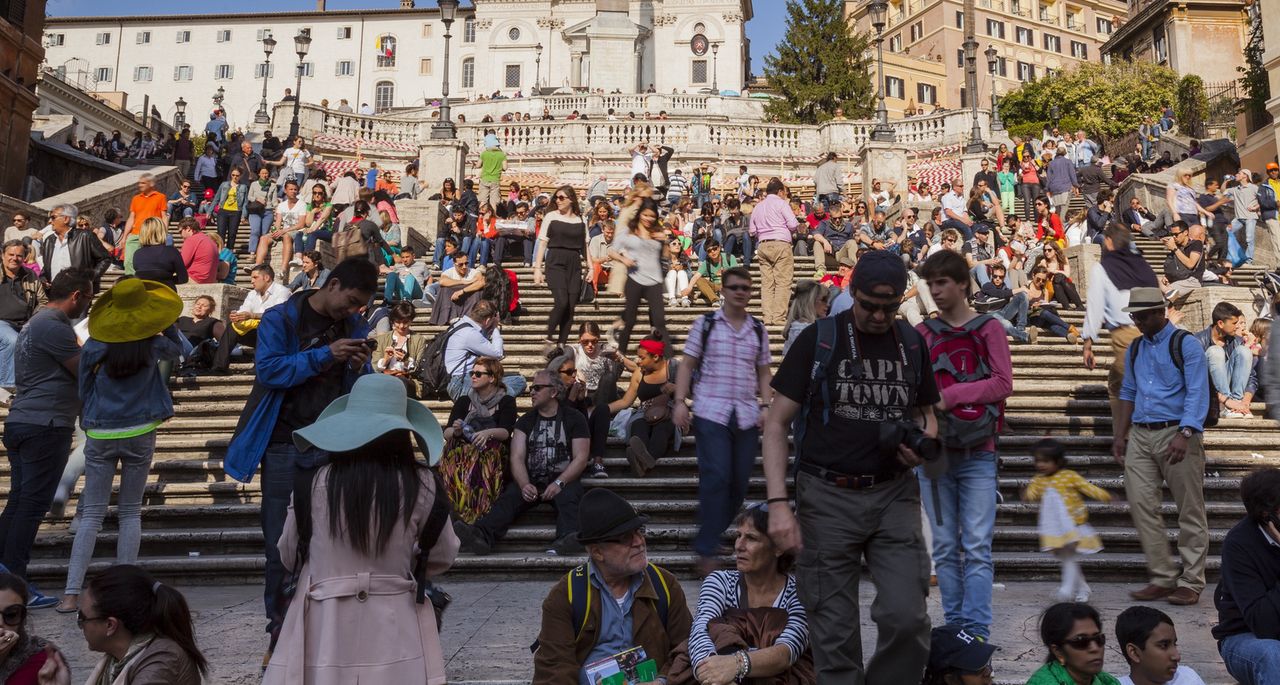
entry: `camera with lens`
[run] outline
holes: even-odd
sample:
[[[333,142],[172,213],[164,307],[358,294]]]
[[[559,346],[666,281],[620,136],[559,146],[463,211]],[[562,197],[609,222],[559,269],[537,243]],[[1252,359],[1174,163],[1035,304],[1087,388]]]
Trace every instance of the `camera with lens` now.
[[[911,420],[887,420],[880,424],[878,446],[882,455],[889,457],[896,455],[898,445],[904,445],[918,455],[926,462],[936,461],[942,454],[940,441],[925,434],[922,428]]]

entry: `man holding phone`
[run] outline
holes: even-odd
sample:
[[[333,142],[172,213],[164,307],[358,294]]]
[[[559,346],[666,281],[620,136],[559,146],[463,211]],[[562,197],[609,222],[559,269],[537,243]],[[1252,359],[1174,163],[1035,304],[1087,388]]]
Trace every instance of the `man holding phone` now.
[[[269,633],[284,616],[277,600],[285,575],[276,544],[282,532],[298,472],[316,469],[328,462],[328,453],[314,448],[301,450],[293,443],[293,432],[312,423],[331,402],[348,391],[358,376],[369,372],[371,350],[366,341],[369,326],[360,313],[376,293],[378,269],[364,257],[351,257],[338,264],[322,289],[302,291],[262,313],[256,328],[255,382],[224,459],[224,472],[242,482],[250,481],[260,462],[262,469],[262,496],[261,517],[266,559],[265,604]]]

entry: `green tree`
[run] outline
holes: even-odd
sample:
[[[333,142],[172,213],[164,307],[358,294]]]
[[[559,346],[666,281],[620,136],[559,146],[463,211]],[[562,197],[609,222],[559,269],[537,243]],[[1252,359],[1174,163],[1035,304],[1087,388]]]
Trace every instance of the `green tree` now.
[[[1183,77],[1179,82],[1175,107],[1175,116],[1179,129],[1188,135],[1197,137],[1204,136],[1204,125],[1209,115],[1209,104],[1203,80],[1197,75],[1191,74]]]
[[[1244,106],[1253,116],[1264,115],[1266,111],[1266,103],[1270,98],[1270,85],[1267,71],[1263,64],[1264,40],[1264,27],[1255,13],[1250,13],[1250,36],[1244,52],[1245,65],[1236,69],[1243,75],[1239,80],[1245,96]]]
[[[770,84],[782,96],[768,104],[766,112],[787,123],[815,124],[832,119],[837,108],[842,108],[848,118],[869,117],[874,110],[875,94],[871,78],[874,68],[869,49],[870,42],[866,34],[857,34],[844,15],[844,0],[787,0],[787,30],[774,55],[766,56],[764,72]]]
[[[1001,115],[1011,130],[1039,129],[1051,123],[1051,107],[1059,106],[1059,121],[1064,125],[1069,122],[1093,135],[1116,138],[1137,129],[1144,115],[1157,116],[1163,104],[1175,102],[1178,86],[1178,74],[1169,68],[1146,62],[1119,62],[1111,63],[1084,63],[1073,69],[1028,83],[1003,97],[1000,104]]]

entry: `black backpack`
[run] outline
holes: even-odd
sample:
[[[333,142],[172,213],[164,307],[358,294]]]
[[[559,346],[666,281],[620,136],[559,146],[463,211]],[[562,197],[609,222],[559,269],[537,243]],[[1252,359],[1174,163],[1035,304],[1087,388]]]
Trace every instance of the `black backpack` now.
[[[438,334],[423,351],[416,364],[418,376],[422,383],[422,399],[444,399],[448,397],[448,387],[455,371],[460,369],[446,369],[444,361],[448,343],[454,334],[466,326],[475,326],[464,319],[457,322],[444,331]],[[465,367],[466,362],[475,355],[468,352],[461,365]]]
[[[1181,375],[1184,370],[1184,359],[1181,348],[1183,339],[1192,335],[1187,330],[1177,329],[1171,337],[1169,343],[1169,352],[1175,366]],[[1219,400],[1210,375],[1207,385],[1209,398],[1207,414],[1203,422],[1203,428],[1207,428],[1217,425],[1220,411]],[[1143,338],[1139,336],[1130,346],[1128,352],[1128,365],[1130,371],[1136,367],[1136,363]]]

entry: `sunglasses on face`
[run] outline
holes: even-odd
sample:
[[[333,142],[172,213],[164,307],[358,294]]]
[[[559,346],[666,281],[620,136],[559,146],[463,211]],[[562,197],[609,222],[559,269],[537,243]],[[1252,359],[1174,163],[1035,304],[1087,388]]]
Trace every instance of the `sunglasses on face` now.
[[[599,343],[599,339],[582,338],[579,342],[584,346],[591,345],[595,345]]]
[[[27,610],[26,606],[19,604],[15,604],[0,610],[0,618],[6,626],[13,627],[21,626],[25,621]]]
[[[480,370],[474,370],[469,374],[473,378],[478,378],[486,376],[492,376],[491,372]]]
[[[534,384],[530,386],[531,393],[536,393],[544,389],[550,388],[553,386],[549,384]]]
[[[1095,644],[1099,647],[1104,647],[1106,642],[1106,635],[1100,632],[1093,635],[1083,635],[1064,640],[1063,644],[1077,650],[1084,650],[1088,648],[1091,643]]]
[[[566,200],[566,201],[570,199],[569,197],[561,194],[557,194],[555,197],[556,200]]]
[[[576,375],[576,368],[570,368],[568,369],[562,369],[559,373],[565,376],[572,376]]]
[[[899,310],[901,303],[895,302],[884,304],[874,303],[861,298],[856,298],[858,305],[868,312],[873,314],[878,311],[890,316],[894,315]]]
[[[78,627],[82,628],[87,623],[97,621],[103,621],[108,620],[108,617],[87,617],[82,611],[78,611],[76,621]]]

